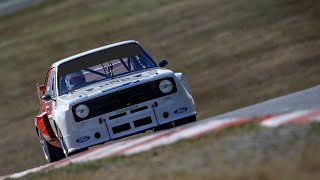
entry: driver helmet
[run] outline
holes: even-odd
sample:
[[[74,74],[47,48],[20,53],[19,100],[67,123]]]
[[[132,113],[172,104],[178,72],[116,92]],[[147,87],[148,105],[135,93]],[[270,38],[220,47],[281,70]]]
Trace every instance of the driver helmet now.
[[[81,72],[75,72],[73,73],[67,74],[65,78],[66,86],[69,90],[71,90],[76,86],[81,86],[84,82],[85,84],[85,78],[83,73]]]

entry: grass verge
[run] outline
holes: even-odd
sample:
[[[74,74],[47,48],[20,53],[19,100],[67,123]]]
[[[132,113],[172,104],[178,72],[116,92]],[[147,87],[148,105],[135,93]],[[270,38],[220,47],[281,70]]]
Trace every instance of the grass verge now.
[[[128,157],[120,157],[104,159],[83,164],[68,166],[64,168],[36,174],[32,174],[23,178],[28,179],[103,179],[105,178],[112,179],[191,179],[199,178],[204,179],[286,179],[294,177],[296,179],[317,179],[320,177],[319,168],[320,159],[313,156],[319,150],[319,124],[288,125],[276,128],[264,128],[254,123],[242,124],[244,125],[229,128],[216,132],[208,134],[192,140],[185,140],[169,146],[165,146],[143,153]]]

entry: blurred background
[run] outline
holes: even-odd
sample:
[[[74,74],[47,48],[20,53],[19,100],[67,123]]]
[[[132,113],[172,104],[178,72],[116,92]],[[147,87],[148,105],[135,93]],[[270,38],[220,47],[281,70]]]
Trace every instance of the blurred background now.
[[[45,162],[35,130],[33,118],[37,115],[39,106],[35,87],[36,83],[44,83],[45,74],[52,63],[69,56],[91,49],[120,41],[132,39],[139,41],[157,61],[163,58],[170,60],[168,68],[185,74],[190,84],[199,114],[199,120],[279,96],[318,85],[320,80],[320,2],[315,0],[212,0],[70,0],[0,0],[0,7],[0,138],[0,175],[16,172],[47,163]]]

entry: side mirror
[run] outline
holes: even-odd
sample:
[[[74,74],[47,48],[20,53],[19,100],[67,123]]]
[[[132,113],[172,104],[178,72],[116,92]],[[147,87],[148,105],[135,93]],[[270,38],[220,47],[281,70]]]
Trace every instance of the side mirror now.
[[[48,101],[52,99],[50,94],[44,94],[42,97],[43,102],[44,101]]]
[[[160,61],[159,65],[162,69],[163,68],[168,65],[168,61],[165,59],[164,59]]]

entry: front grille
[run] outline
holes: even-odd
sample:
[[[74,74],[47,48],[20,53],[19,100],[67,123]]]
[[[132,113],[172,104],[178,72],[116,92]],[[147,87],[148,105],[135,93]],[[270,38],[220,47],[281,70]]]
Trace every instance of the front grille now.
[[[146,117],[148,118],[145,118],[134,121],[134,126],[136,127],[140,127],[145,125],[153,123],[152,122],[152,121],[151,117]]]
[[[132,87],[119,91],[109,94],[93,99],[78,104],[73,106],[72,109],[74,116],[75,120],[78,122],[94,117],[114,111],[120,109],[137,104],[164,96],[178,92],[176,86],[174,79],[171,77],[168,78],[166,78],[146,83]],[[166,94],[162,93],[159,89],[159,83],[163,80],[170,80],[173,84],[173,89],[170,94]],[[76,107],[80,104],[84,104],[88,106],[90,110],[89,115],[85,118],[79,118],[75,113]]]
[[[130,113],[134,113],[148,109],[148,106],[143,106],[145,107],[141,107],[130,111]]]
[[[131,128],[129,123],[128,123],[118,126],[112,128],[113,134],[115,134],[125,131],[132,129]]]
[[[112,116],[109,117],[109,120],[111,120],[124,116],[128,114],[125,112],[123,113]]]

